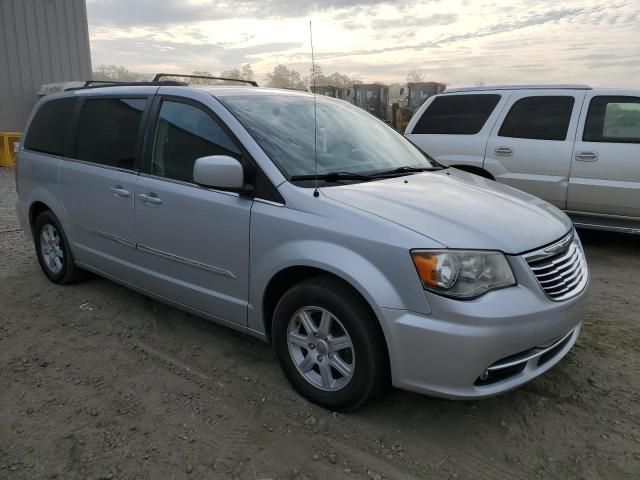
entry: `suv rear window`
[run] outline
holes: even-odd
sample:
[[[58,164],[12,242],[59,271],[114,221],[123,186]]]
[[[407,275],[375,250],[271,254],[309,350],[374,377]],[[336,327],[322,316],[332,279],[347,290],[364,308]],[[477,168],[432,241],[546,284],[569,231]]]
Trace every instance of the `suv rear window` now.
[[[65,145],[68,129],[72,118],[76,100],[75,98],[64,98],[47,101],[37,111],[30,125],[24,144],[26,149],[38,152],[62,156],[65,152]]]
[[[624,96],[596,96],[591,100],[589,108],[583,137],[583,141],[590,142],[633,143],[640,143],[640,97]]]
[[[76,158],[82,160],[102,165],[125,169],[133,169],[136,155],[137,140],[143,112],[146,104],[146,99],[106,98],[86,100],[79,120],[77,137]]]
[[[568,129],[575,100],[573,96],[534,96],[520,99],[513,104],[500,129],[498,135],[504,137],[545,140],[553,140],[560,141],[566,139]]]
[[[436,98],[429,106],[415,125],[412,134],[454,134],[469,135],[478,133],[482,128],[502,97],[498,94],[472,94],[470,95],[444,95]]]

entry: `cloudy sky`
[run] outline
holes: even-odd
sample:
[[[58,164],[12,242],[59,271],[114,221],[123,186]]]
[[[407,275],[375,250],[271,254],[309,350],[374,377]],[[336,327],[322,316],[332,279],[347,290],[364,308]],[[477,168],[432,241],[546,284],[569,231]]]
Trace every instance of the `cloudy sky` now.
[[[250,63],[260,81],[276,64],[283,63],[307,75],[310,66],[309,20],[313,21],[316,61],[326,74],[337,71],[368,81],[403,82],[409,70],[420,70],[431,80],[443,81],[454,86],[478,84],[558,82],[585,83],[600,86],[637,86],[640,75],[640,0],[413,0],[220,0],[87,0],[93,64],[118,64],[139,72],[191,72],[195,70],[216,72]]]

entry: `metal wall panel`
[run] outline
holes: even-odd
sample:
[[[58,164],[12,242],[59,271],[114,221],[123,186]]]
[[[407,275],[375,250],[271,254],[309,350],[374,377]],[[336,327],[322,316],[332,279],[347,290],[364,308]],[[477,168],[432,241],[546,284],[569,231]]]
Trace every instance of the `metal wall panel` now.
[[[49,83],[91,79],[92,75],[86,5],[84,0],[0,0],[0,131],[22,131],[26,120],[37,99],[36,95],[42,84]]]

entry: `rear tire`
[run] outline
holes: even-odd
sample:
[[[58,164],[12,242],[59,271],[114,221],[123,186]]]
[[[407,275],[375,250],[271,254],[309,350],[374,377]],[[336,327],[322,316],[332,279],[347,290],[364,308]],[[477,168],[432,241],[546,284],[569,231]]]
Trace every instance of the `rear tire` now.
[[[54,283],[59,284],[68,284],[79,280],[83,271],[76,265],[66,237],[60,223],[51,211],[46,211],[37,216],[34,227],[34,240],[38,261],[45,276]]]
[[[315,277],[293,287],[284,294],[276,306],[273,321],[273,341],[280,364],[286,376],[294,388],[303,396],[312,402],[334,411],[346,411],[355,409],[382,391],[388,383],[388,362],[385,342],[377,321],[361,298],[341,283],[328,277]]]

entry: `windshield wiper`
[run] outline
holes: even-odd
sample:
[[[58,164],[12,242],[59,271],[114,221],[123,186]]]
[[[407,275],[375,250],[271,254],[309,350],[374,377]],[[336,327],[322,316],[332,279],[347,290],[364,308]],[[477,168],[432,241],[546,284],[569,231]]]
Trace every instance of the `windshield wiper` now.
[[[368,181],[373,179],[373,177],[368,175],[361,174],[349,172],[327,172],[329,173],[318,174],[317,176],[313,174],[305,175],[295,175],[290,178],[291,181],[295,181],[312,180],[316,179],[325,181],[352,180]]]
[[[370,181],[376,179],[399,175],[410,173],[418,173],[420,172],[440,170],[444,167],[421,167],[403,166],[394,169],[381,171],[373,174],[365,174],[339,171],[320,174],[316,175],[312,174],[304,175],[295,175],[290,178],[291,181],[301,181],[318,179],[319,180],[333,182],[331,181],[347,180]]]
[[[444,167],[421,167],[403,166],[394,169],[377,172],[377,173],[370,175],[370,178],[377,178],[389,176],[399,175],[407,173],[416,173],[430,171],[435,171],[440,170]]]

